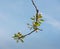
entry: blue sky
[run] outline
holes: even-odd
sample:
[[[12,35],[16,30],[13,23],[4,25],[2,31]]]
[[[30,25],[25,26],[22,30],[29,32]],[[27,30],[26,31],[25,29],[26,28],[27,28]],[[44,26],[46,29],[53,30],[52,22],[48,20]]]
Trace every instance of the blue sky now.
[[[29,29],[28,29],[26,24],[31,22],[30,18],[34,15],[35,15],[35,10],[31,2],[31,0],[0,0],[0,49],[60,49],[60,0],[34,0],[36,4],[38,7],[38,8],[42,14],[43,15],[43,19],[46,21],[41,25],[41,28],[44,30],[41,32],[39,31],[38,33],[34,33],[24,39],[25,42],[23,43],[19,42],[21,43],[15,43],[17,42],[13,39],[12,38],[13,34],[17,33],[19,31],[24,34],[28,33],[29,31]]]

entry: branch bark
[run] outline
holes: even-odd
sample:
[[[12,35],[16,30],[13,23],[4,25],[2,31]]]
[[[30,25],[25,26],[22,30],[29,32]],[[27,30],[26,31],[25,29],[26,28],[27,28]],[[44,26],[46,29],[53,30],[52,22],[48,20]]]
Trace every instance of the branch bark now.
[[[34,5],[36,12],[36,23],[38,20],[38,13],[39,11],[33,0],[31,0],[33,5]]]
[[[20,38],[25,37],[31,34],[37,30],[34,30],[30,32],[31,33],[26,34],[23,36],[19,37],[19,39],[22,39]]]
[[[29,33],[23,36],[25,36],[29,35],[36,31],[37,30],[34,30]]]

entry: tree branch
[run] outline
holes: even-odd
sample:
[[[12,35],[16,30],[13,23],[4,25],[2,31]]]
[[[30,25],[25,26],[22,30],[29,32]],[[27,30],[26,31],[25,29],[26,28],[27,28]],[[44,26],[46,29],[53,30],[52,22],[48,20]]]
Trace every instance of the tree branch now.
[[[31,0],[33,5],[34,5],[34,6],[36,10],[36,23],[38,20],[38,14],[39,10],[38,10],[36,5],[35,4],[33,0]],[[31,34],[37,30],[37,27],[36,29],[25,35],[24,36],[30,35]]]
[[[37,7],[34,2],[35,1],[31,0],[33,5],[34,5],[35,8],[38,13],[39,10],[37,8]]]
[[[37,30],[36,28],[35,30],[31,31],[31,32],[20,37],[17,39],[22,39],[20,38],[25,37],[31,34]]]
[[[34,5],[34,6],[36,10],[36,23],[38,20],[38,13],[39,11],[33,0],[31,0],[33,5]]]
[[[25,36],[29,35],[36,31],[37,30],[34,30],[29,33],[23,36]]]
[[[34,6],[36,10],[36,23],[38,20],[38,14],[39,10],[38,10],[36,5],[35,4],[33,0],[31,0],[33,5],[34,5]],[[24,38],[25,37],[31,34],[37,30],[37,28],[35,29],[29,33],[25,35],[24,34]],[[21,38],[21,37],[20,36],[20,38]],[[23,37],[23,36],[22,36],[22,37]]]
[[[33,5],[34,5],[36,12],[36,22],[38,22],[38,14],[39,10],[38,10],[36,5],[35,4],[33,0],[31,0]],[[38,29],[39,30],[36,26],[36,29],[35,29],[29,33],[24,35],[20,37],[17,38],[20,39],[29,35],[36,31]]]

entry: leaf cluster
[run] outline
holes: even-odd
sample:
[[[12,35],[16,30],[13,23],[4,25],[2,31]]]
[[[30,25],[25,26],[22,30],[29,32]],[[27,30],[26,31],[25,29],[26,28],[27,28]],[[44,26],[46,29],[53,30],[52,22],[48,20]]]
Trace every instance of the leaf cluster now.
[[[23,40],[25,36],[20,33],[19,31],[16,35],[15,33],[13,37],[18,43],[19,41],[24,42],[24,40]]]
[[[32,23],[32,24],[27,23],[29,24],[27,24],[29,29],[32,30],[30,29],[35,29],[33,30],[38,29],[40,28],[38,28],[42,23],[43,22],[45,21],[42,19],[42,14],[38,14],[37,22],[36,20],[36,16],[31,17]]]

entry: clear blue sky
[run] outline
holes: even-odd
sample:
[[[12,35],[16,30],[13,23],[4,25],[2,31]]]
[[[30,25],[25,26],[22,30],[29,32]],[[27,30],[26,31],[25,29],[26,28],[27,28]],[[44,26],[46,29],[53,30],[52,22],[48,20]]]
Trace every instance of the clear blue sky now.
[[[45,21],[41,26],[41,28],[44,30],[41,32],[39,31],[38,33],[34,33],[24,39],[25,42],[22,44],[21,42],[19,43],[15,43],[17,42],[13,39],[12,38],[13,34],[17,33],[19,31],[23,33],[24,34],[28,33],[29,31],[29,29],[25,27],[27,27],[27,25],[26,24],[32,21],[30,21],[30,16],[31,18],[34,14],[35,16],[35,10],[31,2],[31,0],[0,0],[0,49],[60,49],[60,0],[34,0],[35,2],[38,7],[38,8],[42,14],[44,19],[45,19]]]

